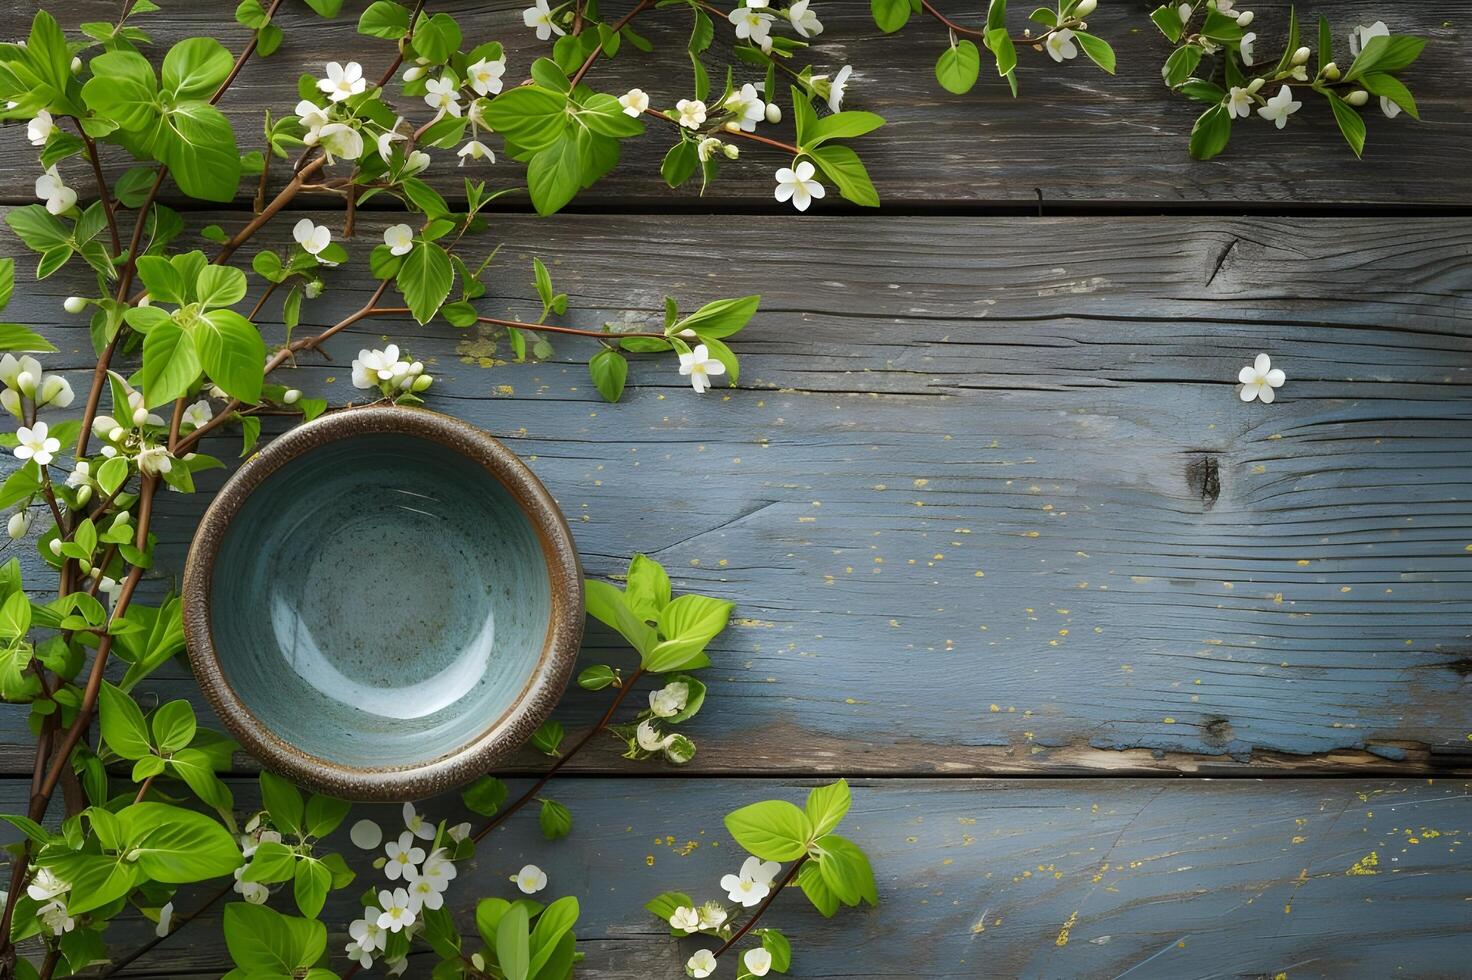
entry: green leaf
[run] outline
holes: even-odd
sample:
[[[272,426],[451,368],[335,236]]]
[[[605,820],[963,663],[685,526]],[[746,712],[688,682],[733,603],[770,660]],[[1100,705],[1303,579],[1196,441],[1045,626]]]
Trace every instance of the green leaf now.
[[[358,33],[366,35],[395,41],[408,33],[410,11],[402,5],[391,0],[376,0],[365,9],[358,22]]]
[[[1331,93],[1327,97],[1333,113],[1342,134],[1357,156],[1362,156],[1366,137],[1366,125],[1359,112],[1338,96]]]
[[[1210,159],[1220,153],[1225,147],[1230,137],[1232,122],[1228,109],[1224,104],[1218,104],[1208,109],[1198,118],[1193,126],[1189,147],[1192,157],[1203,160]]]
[[[684,893],[671,891],[663,893],[646,903],[644,907],[660,920],[667,922],[676,909],[684,907],[693,907],[697,905],[689,895]]]
[[[528,914],[524,905],[516,904],[506,910],[497,924],[495,950],[501,969],[507,980],[528,980],[530,962]]]
[[[573,896],[565,896],[550,903],[538,916],[530,938],[531,956],[528,971],[529,976],[538,978],[543,968],[552,957],[560,943],[576,923],[580,913],[578,900]]]
[[[971,40],[960,39],[943,51],[935,66],[935,76],[942,87],[954,94],[963,94],[971,90],[978,80],[980,68],[980,56],[978,48]]]
[[[227,202],[233,199],[238,186],[242,167],[233,131],[227,118],[217,109],[203,102],[185,102],[174,107],[162,117],[154,132],[154,150],[170,169],[171,175],[182,190],[191,197],[214,202]]]
[[[13,295],[14,289],[14,258],[0,258],[0,309],[6,307]]]
[[[281,842],[273,841],[263,841],[257,847],[241,876],[241,880],[271,884],[290,880],[295,876],[298,856],[294,849]]]
[[[1398,105],[1412,117],[1419,120],[1418,108],[1412,95],[1406,86],[1393,76],[1380,72],[1371,72],[1362,76],[1359,80],[1366,90],[1376,96],[1386,98]]]
[[[306,0],[307,4],[320,16],[326,18],[336,17],[340,12],[343,5],[343,0]]]
[[[131,697],[104,680],[99,693],[100,724],[103,738],[110,749],[124,759],[137,760],[153,753],[153,747],[149,737],[149,729],[138,706]]]
[[[618,679],[612,668],[606,665],[593,665],[580,672],[577,678],[577,682],[584,690],[595,691],[606,688],[616,683]]]
[[[555,757],[558,753],[558,749],[565,735],[565,729],[561,722],[554,720],[545,721],[533,734],[530,741],[533,747],[544,754]]]
[[[326,950],[326,928],[322,923],[305,919],[285,916],[269,908],[241,903],[231,903],[225,906],[224,919],[225,940],[233,961],[248,978],[289,978],[317,962]]]
[[[814,835],[813,826],[804,812],[786,801],[771,800],[743,807],[725,816],[725,825],[735,841],[752,854],[764,860],[783,862],[794,860],[803,856]]]
[[[233,797],[229,790],[217,775],[207,754],[195,748],[185,748],[175,753],[168,762],[169,770],[188,785],[199,799],[215,809],[228,812],[232,809]]]
[[[804,807],[805,813],[812,825],[814,835],[820,837],[829,833],[836,828],[851,806],[851,793],[846,780],[840,778],[837,782],[824,786],[816,787],[810,791]]]
[[[725,629],[733,608],[730,602],[696,594],[688,594],[677,597],[661,610],[659,617],[660,632],[667,639],[708,641]]]
[[[626,359],[616,351],[605,348],[591,358],[588,365],[591,378],[595,386],[606,402],[613,403],[618,402],[623,392],[628,373],[628,364]]]
[[[527,170],[527,184],[534,206],[540,215],[545,216],[555,213],[573,199],[584,183],[584,168],[578,140],[570,136],[566,136],[538,152],[530,160]]]
[[[257,328],[243,316],[229,309],[216,309],[202,315],[195,324],[194,339],[200,363],[213,381],[233,397],[247,404],[256,404],[260,399],[264,376],[265,344]]]
[[[655,621],[671,600],[672,587],[667,573],[659,563],[643,554],[636,554],[631,560],[628,568],[626,588],[623,597],[629,609],[639,618],[646,621]]]
[[[305,828],[307,833],[313,837],[320,838],[325,837],[340,825],[350,811],[351,805],[346,801],[320,794],[314,794],[308,799],[305,809]]]
[[[885,33],[893,33],[904,27],[908,20],[912,10],[911,0],[870,0],[871,9],[876,25]]]
[[[1422,38],[1392,35],[1372,38],[1363,48],[1343,77],[1344,82],[1354,81],[1364,74],[1373,71],[1385,73],[1398,71],[1410,65],[1418,58],[1426,43]]]
[[[683,138],[668,151],[661,164],[661,175],[671,188],[678,187],[691,177],[699,165],[697,148],[695,144]]]
[[[509,143],[523,151],[530,153],[549,147],[561,138],[568,124],[566,112],[567,98],[565,94],[533,85],[517,87],[504,92],[491,101],[485,112],[486,122]]]
[[[785,934],[774,928],[764,928],[759,931],[763,948],[772,956],[772,969],[780,973],[785,973],[790,969],[791,961],[791,945]]]
[[[21,325],[10,323],[0,323],[0,351],[53,352],[57,349],[37,333]]]
[[[1184,31],[1184,24],[1181,19],[1175,2],[1171,2],[1162,5],[1151,12],[1150,19],[1172,44],[1178,42]]]
[[[155,743],[162,754],[171,754],[187,747],[194,738],[197,726],[193,709],[188,701],[180,699],[166,703],[157,709],[152,718],[152,729]]]
[[[860,137],[876,130],[884,125],[884,118],[872,112],[858,111],[844,111],[821,118],[809,130],[805,146],[809,148],[815,147],[831,139]]]
[[[839,906],[839,900],[826,883],[820,870],[816,863],[811,861],[804,864],[799,872],[798,883],[815,908],[825,917],[833,917]]]
[[[453,286],[454,273],[450,258],[443,248],[433,242],[419,242],[405,258],[397,276],[397,283],[415,319],[421,324],[427,323],[440,308]]]
[[[548,840],[555,840],[565,837],[570,832],[572,825],[572,816],[570,812],[565,806],[550,799],[542,799],[539,814],[539,825],[544,838]]]
[[[1318,47],[1319,65],[1320,69],[1333,61],[1333,48],[1330,24],[1326,16],[1321,15],[1318,24]]]
[[[100,908],[124,897],[133,891],[145,874],[137,864],[125,861],[118,856],[82,853],[69,854],[63,860],[47,862],[56,875],[71,883],[72,889],[66,901],[69,914],[76,916]]]
[[[481,776],[462,793],[462,800],[467,808],[481,816],[493,816],[505,802],[508,794],[508,788],[504,782],[492,776]]]
[[[1172,88],[1178,86],[1191,76],[1200,62],[1203,55],[1203,49],[1194,43],[1176,49],[1167,59],[1162,69],[1162,76],[1166,85]]]
[[[826,145],[807,152],[825,176],[835,184],[844,198],[861,206],[878,207],[880,203],[878,194],[857,154],[845,145]]]
[[[240,301],[246,295],[247,283],[245,273],[233,267],[211,264],[201,272],[197,281],[195,291],[198,302],[206,309],[229,307]]]
[[[9,595],[0,606],[0,638],[14,641],[24,637],[30,628],[32,617],[31,603],[25,593],[18,591]]]
[[[197,812],[159,803],[133,803],[117,813],[130,853],[143,873],[157,881],[169,883],[187,883],[229,875],[241,864],[241,854],[233,835],[214,819]]]
[[[864,901],[877,906],[877,891],[870,862],[862,850],[850,841],[835,834],[830,834],[820,838],[814,845],[818,852],[817,864],[824,883],[844,904],[852,906]]]
[[[436,64],[444,64],[455,54],[461,45],[462,33],[458,23],[449,14],[437,13],[427,18],[421,18],[416,26],[413,38],[413,48],[418,55]]]
[[[144,130],[158,117],[159,91],[153,67],[142,55],[130,50],[113,50],[101,54],[90,61],[92,76],[81,88],[82,99],[92,111],[110,120],[124,131],[134,132]]]
[[[161,73],[162,87],[175,101],[210,97],[228,75],[235,59],[221,43],[211,37],[191,37],[176,43],[165,56]]]
[[[44,252],[67,245],[71,237],[70,229],[58,218],[50,213],[41,204],[34,204],[8,211],[5,221],[30,250]]]
[[[263,805],[270,815],[272,824],[283,833],[298,834],[303,833],[304,803],[300,792],[292,783],[263,769],[259,776]]]
[[[762,299],[758,294],[739,298],[719,300],[706,304],[668,329],[666,333],[677,333],[686,329],[693,330],[703,338],[724,338],[735,334],[745,327],[755,313]]]
[[[294,898],[298,908],[306,917],[314,919],[320,914],[332,882],[332,873],[321,860],[308,856],[303,856],[297,864],[294,879]]]
[[[1111,74],[1115,74],[1116,58],[1113,49],[1107,42],[1096,36],[1080,31],[1074,31],[1074,39],[1082,51],[1102,69]]]

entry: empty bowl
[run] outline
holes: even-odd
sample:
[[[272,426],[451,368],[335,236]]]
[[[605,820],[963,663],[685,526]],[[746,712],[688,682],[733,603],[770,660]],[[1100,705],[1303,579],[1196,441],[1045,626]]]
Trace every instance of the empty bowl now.
[[[313,789],[356,800],[401,800],[427,796],[472,779],[508,756],[546,719],[565,687],[578,653],[584,621],[582,577],[571,534],[555,503],[531,471],[496,439],[469,425],[425,409],[379,406],[331,413],[286,433],[240,467],[210,503],[190,549],[184,577],[183,616],[192,667],[206,696],[231,732],[266,768]]]

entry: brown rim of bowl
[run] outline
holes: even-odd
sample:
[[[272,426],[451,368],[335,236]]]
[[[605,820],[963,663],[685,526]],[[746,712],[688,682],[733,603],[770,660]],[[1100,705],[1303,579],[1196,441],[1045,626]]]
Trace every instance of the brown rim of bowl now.
[[[190,662],[197,680],[211,706],[237,740],[268,769],[312,789],[358,801],[402,801],[435,795],[483,774],[517,750],[547,718],[564,692],[579,653],[584,623],[583,577],[570,529],[550,494],[527,466],[493,436],[466,423],[426,409],[381,405],[339,410],[297,427],[271,442],[230,477],[207,508],[189,550],[183,580],[182,612]],[[549,628],[538,663],[514,704],[473,738],[439,757],[402,766],[352,767],[317,757],[285,742],[266,727],[235,693],[220,667],[211,634],[209,614],[214,562],[226,531],[249,495],[283,465],[321,446],[347,437],[388,432],[405,434],[434,441],[478,463],[512,494],[536,529],[547,564],[552,593]]]

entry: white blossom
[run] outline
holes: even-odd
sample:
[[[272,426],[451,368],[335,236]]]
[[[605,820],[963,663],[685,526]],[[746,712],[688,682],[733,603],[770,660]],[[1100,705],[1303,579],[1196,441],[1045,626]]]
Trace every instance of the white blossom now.
[[[656,717],[663,718],[673,717],[685,709],[689,695],[689,683],[676,681],[669,684],[659,690],[650,692],[649,696],[650,710]]]
[[[452,841],[459,843],[465,840],[469,837],[472,825],[468,822],[463,822],[448,828],[447,834]]]
[[[457,877],[458,871],[445,848],[438,848],[427,857],[415,877],[416,882],[425,880],[435,891],[443,893],[447,889],[450,881]]]
[[[136,455],[136,462],[140,471],[146,475],[159,476],[169,473],[172,468],[172,457],[166,448],[160,445],[147,445]]]
[[[336,158],[355,160],[362,156],[364,149],[364,142],[358,130],[346,123],[329,123],[318,130],[318,142],[327,157],[329,163],[334,162]]]
[[[1225,101],[1229,114],[1229,118],[1247,118],[1251,113],[1253,102],[1251,95],[1245,87],[1232,86]]]
[[[444,900],[441,892],[435,888],[428,879],[419,878],[413,880],[408,889],[410,903],[414,911],[426,908],[432,910],[437,910],[441,908]]]
[[[1245,32],[1242,37],[1239,44],[1240,55],[1245,66],[1252,66],[1254,63],[1254,45],[1257,35],[1253,32]]]
[[[332,102],[340,102],[365,91],[366,81],[363,77],[361,65],[356,62],[348,62],[346,66],[334,61],[326,64],[326,77],[318,81],[317,88],[327,94]]]
[[[269,889],[263,883],[240,880],[246,866],[241,866],[235,870],[234,875],[236,879],[233,889],[240,894],[247,903],[255,905],[262,905],[269,898]]]
[[[743,963],[752,976],[765,977],[772,968],[772,954],[763,947],[756,947],[746,951],[743,956]]]
[[[170,931],[174,909],[173,902],[171,901],[160,908],[158,921],[156,925],[155,932],[156,936],[160,938],[166,937]]]
[[[825,189],[821,183],[814,179],[815,167],[810,161],[802,160],[793,168],[782,167],[777,170],[775,176],[777,184],[774,195],[778,203],[790,200],[798,211],[806,211],[812,200],[824,197]]]
[[[1049,33],[1045,40],[1044,45],[1047,52],[1054,61],[1059,63],[1076,57],[1078,53],[1077,47],[1074,42],[1075,35],[1073,31],[1065,28]]]
[[[37,198],[44,202],[48,212],[54,215],[60,215],[71,209],[77,201],[76,191],[66,185],[53,164],[36,180],[35,191]]]
[[[672,929],[693,933],[700,929],[700,916],[698,910],[692,907],[677,907],[667,921]]]
[[[842,102],[846,92],[846,87],[853,70],[852,65],[844,65],[836,74],[830,84],[827,99],[827,103],[831,111],[835,113],[841,111]]]
[[[504,58],[489,61],[483,58],[467,68],[467,82],[478,95],[485,96],[500,93],[503,87],[503,76],[506,69],[506,63]]]
[[[728,15],[729,22],[734,25],[736,37],[741,40],[747,40],[767,50],[770,48],[770,36],[771,26],[775,18],[773,14],[762,9],[748,6],[735,8]]]
[[[1249,402],[1256,398],[1267,404],[1273,403],[1275,396],[1275,389],[1282,386],[1287,379],[1282,369],[1272,368],[1270,357],[1265,353],[1259,353],[1252,365],[1245,366],[1240,370],[1238,379],[1241,384],[1240,397],[1242,401]]]
[[[676,108],[679,116],[678,121],[681,126],[694,130],[699,128],[705,121],[707,117],[707,108],[704,102],[699,100],[682,100],[677,101]]]
[[[729,917],[728,911],[717,901],[707,901],[699,910],[700,928],[704,930],[719,930]]]
[[[42,921],[47,928],[51,929],[52,933],[57,936],[72,931],[75,926],[75,919],[68,913],[65,905],[59,901],[53,901],[39,908],[36,914]]]
[[[515,875],[510,878],[522,893],[529,895],[537,893],[546,887],[548,879],[544,871],[535,865],[527,864]]]
[[[381,158],[386,164],[392,161],[392,143],[399,141],[403,141],[408,138],[397,130],[402,121],[402,117],[397,117],[393,127],[386,130],[376,138],[376,147]]]
[[[46,467],[52,460],[54,454],[60,450],[60,441],[48,435],[48,424],[42,420],[29,427],[19,427],[16,433],[19,443],[12,451],[15,457],[23,461],[34,459],[39,466]]]
[[[320,130],[330,122],[330,117],[327,109],[318,106],[309,100],[304,99],[298,102],[295,110],[300,124],[306,132],[302,140],[307,146],[315,145],[318,141]]]
[[[361,968],[366,969],[371,968],[373,964],[371,953],[361,947],[359,943],[350,941],[344,946],[344,951],[349,960]]]
[[[410,152],[403,172],[405,176],[413,176],[427,169],[431,161],[429,154],[417,149]]]
[[[747,82],[738,90],[733,92],[723,104],[723,108],[734,116],[741,129],[747,132],[754,131],[758,122],[765,118],[766,106],[757,93],[755,86]]]
[[[213,411],[207,399],[199,399],[183,411],[181,419],[182,424],[198,428],[210,421],[213,416]]]
[[[786,9],[786,15],[799,35],[805,38],[810,38],[822,33],[823,27],[816,14],[811,8],[811,0],[796,0]]]
[[[403,888],[396,888],[391,891],[387,889],[378,892],[379,905],[383,907],[376,923],[380,928],[397,933],[412,925],[416,919],[415,910],[411,907],[411,903],[407,890]]]
[[[640,749],[651,752],[661,751],[665,746],[667,739],[656,729],[652,723],[646,720],[637,724],[635,740]]]
[[[392,255],[399,256],[406,254],[413,249],[414,230],[407,224],[401,223],[390,226],[385,229],[383,236],[384,244],[388,246]]]
[[[716,970],[717,961],[711,950],[701,949],[689,958],[686,965],[687,973],[698,980],[709,977]]]
[[[370,906],[364,909],[364,917],[353,921],[348,928],[349,935],[366,954],[384,949],[387,938],[382,927],[377,923],[382,911],[376,907]]]
[[[9,518],[7,524],[7,534],[13,540],[18,540],[24,537],[28,531],[32,520],[29,511],[24,509],[18,509]]]
[[[44,902],[64,893],[71,889],[71,884],[55,875],[50,869],[42,867],[38,869],[27,887],[26,893],[33,901]]]
[[[76,314],[83,312],[88,304],[88,302],[85,298],[78,296],[68,296],[63,303],[63,308],[67,313]]]
[[[536,35],[539,40],[548,40],[554,33],[560,37],[566,32],[559,26],[553,22],[552,13],[548,6],[547,0],[535,0],[534,5],[523,10],[523,19],[525,26],[535,29]]]
[[[1291,87],[1285,84],[1276,95],[1268,99],[1265,104],[1257,109],[1258,115],[1267,120],[1274,122],[1278,129],[1283,129],[1287,121],[1287,117],[1302,108],[1302,103],[1293,100]]]
[[[1402,111],[1401,105],[1382,95],[1379,99],[1380,106],[1385,116],[1392,119],[1398,116]]]
[[[392,881],[402,878],[410,882],[418,864],[424,861],[425,851],[414,844],[413,835],[410,831],[405,831],[397,841],[390,841],[385,848],[387,862],[383,870],[385,877]]]
[[[63,376],[53,374],[45,376],[41,381],[34,396],[38,407],[53,405],[58,408],[64,408],[70,405],[74,398],[74,393],[68,381]]]
[[[44,146],[55,128],[52,115],[46,109],[40,109],[27,126],[27,135],[30,142],[33,146],[40,147]]]
[[[426,820],[414,807],[412,803],[404,802],[402,809],[402,815],[406,829],[415,836],[423,840],[432,841],[436,835],[435,824],[431,821]],[[391,347],[395,354],[397,358],[397,347]],[[422,861],[423,857],[416,859],[416,863]]]
[[[488,158],[492,164],[496,161],[494,153],[490,148],[477,139],[473,139],[462,146],[457,155],[460,159],[459,166],[464,166],[467,160],[473,160],[477,161]]]
[[[407,956],[402,956],[395,960],[386,962],[385,977],[394,977],[399,976],[406,972],[408,963]]]
[[[1377,37],[1388,37],[1391,33],[1385,21],[1377,21],[1370,26],[1358,25],[1349,33],[1349,44],[1352,56],[1357,56],[1370,41]]]
[[[723,145],[719,139],[714,137],[707,137],[700,140],[696,147],[698,160],[703,163],[709,161],[713,153],[719,150]]]
[[[679,353],[679,374],[690,377],[692,386],[698,393],[703,393],[710,388],[710,377],[725,374],[726,366],[718,359],[711,357],[706,344],[699,344],[692,351]]]
[[[395,368],[399,363],[399,346],[390,344],[383,351],[363,349],[352,363],[352,380],[355,387],[362,389],[369,389],[377,387],[383,382],[392,380],[395,375]]]
[[[649,108],[649,97],[642,89],[634,88],[618,99],[619,103],[623,108],[624,114],[637,118]]]
[[[296,242],[301,245],[306,252],[316,256],[326,249],[331,242],[331,234],[329,229],[324,225],[315,224],[310,218],[302,218],[293,226],[293,236]]]
[[[769,894],[773,880],[781,868],[780,864],[773,862],[765,862],[754,856],[746,859],[742,866],[739,874],[727,874],[720,879],[720,886],[727,891],[729,899],[746,907],[753,907]]]
[[[436,79],[429,79],[425,84],[426,90],[424,101],[432,108],[436,109],[442,114],[448,112],[451,116],[459,117],[463,113],[459,103],[460,96],[458,82],[449,74]]]

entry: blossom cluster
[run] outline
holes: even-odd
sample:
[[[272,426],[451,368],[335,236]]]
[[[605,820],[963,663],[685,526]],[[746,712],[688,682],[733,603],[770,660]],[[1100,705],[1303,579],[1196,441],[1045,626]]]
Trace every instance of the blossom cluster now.
[[[762,903],[772,892],[775,880],[782,867],[779,863],[752,856],[745,860],[738,873],[724,875],[720,880],[720,887],[725,890],[730,901],[745,908],[752,908]],[[668,925],[678,935],[706,934],[725,939],[730,936],[729,913],[719,902],[712,901],[700,906],[677,906],[668,916]],[[746,971],[757,977],[765,976],[773,967],[771,952],[762,946],[747,950],[742,959]],[[700,980],[711,975],[716,967],[716,955],[711,949],[700,949],[686,963],[686,974]]]
[[[398,345],[390,344],[383,349],[362,349],[352,363],[352,383],[357,388],[367,390],[379,390],[385,397],[392,398],[407,393],[420,393],[430,388],[433,378],[424,372],[426,366],[420,361],[401,358]]]

